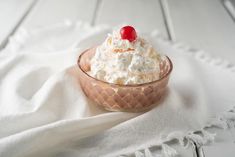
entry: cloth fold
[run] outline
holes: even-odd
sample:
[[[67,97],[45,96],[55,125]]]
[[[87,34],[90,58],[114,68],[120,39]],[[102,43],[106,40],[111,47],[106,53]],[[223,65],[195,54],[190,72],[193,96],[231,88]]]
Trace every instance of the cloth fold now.
[[[102,41],[110,30],[108,27],[93,27],[78,23],[65,24],[57,25],[40,30],[24,30],[23,37],[21,32],[13,36],[8,46],[0,53],[0,156],[20,156],[24,157],[31,156],[108,156],[106,157],[135,154],[140,155],[137,150],[143,150],[144,154],[152,155],[149,149],[153,146],[160,146],[169,151],[168,154],[177,154],[177,152],[173,152],[166,142],[175,138],[177,133],[177,139],[184,139],[188,134],[198,130],[202,130],[219,115],[233,107],[235,103],[235,98],[232,96],[235,91],[235,74],[229,70],[220,66],[216,66],[210,62],[203,59],[204,55],[197,56],[199,51],[193,52],[189,50],[185,50],[176,43],[172,43],[163,39],[156,34],[148,35],[149,39],[158,51],[166,54],[172,59],[174,67],[172,75],[170,79],[167,97],[161,105],[148,112],[142,113],[109,112],[98,107],[89,100],[86,97],[81,90],[77,80],[76,71],[76,61],[79,54],[85,49],[103,42]]]

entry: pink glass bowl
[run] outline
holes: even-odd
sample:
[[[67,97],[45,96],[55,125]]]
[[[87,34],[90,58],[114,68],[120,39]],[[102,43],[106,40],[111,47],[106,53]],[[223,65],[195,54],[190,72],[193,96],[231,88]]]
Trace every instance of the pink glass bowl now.
[[[102,81],[92,77],[86,73],[90,70],[90,60],[95,53],[96,48],[92,48],[85,51],[79,56],[77,64],[78,64],[79,74],[78,78],[79,78],[80,85],[86,96],[92,100],[98,105],[101,106],[107,110],[112,111],[140,112],[146,111],[159,104],[163,99],[166,94],[169,77],[173,67],[171,60],[167,56],[161,61],[160,66],[160,79],[152,82],[142,84],[130,85],[124,85],[114,84]]]

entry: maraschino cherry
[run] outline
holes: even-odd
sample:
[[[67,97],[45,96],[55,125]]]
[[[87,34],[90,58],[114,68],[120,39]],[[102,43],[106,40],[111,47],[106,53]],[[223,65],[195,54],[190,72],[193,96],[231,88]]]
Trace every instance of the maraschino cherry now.
[[[131,26],[125,26],[121,28],[120,31],[121,38],[124,39],[131,41],[130,42],[134,41],[137,37],[137,35],[135,29]]]

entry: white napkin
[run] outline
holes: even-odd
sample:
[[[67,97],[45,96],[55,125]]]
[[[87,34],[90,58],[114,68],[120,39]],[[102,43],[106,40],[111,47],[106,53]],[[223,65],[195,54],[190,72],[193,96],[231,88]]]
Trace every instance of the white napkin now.
[[[0,156],[22,157],[33,156],[83,156],[105,156],[109,157],[122,155],[151,156],[151,148],[157,146],[161,147],[164,156],[173,156],[178,153],[166,142],[176,138],[182,146],[192,143],[204,144],[213,139],[214,135],[206,131],[205,127],[213,125],[225,127],[230,119],[235,119],[233,107],[235,103],[235,78],[234,67],[221,60],[212,59],[203,52],[192,50],[179,43],[172,43],[159,37],[155,32],[149,38],[153,45],[161,52],[166,54],[172,59],[174,66],[173,72],[170,79],[168,96],[162,104],[148,112],[140,113],[108,112],[97,107],[85,97],[78,84],[75,76],[70,73],[76,63],[79,53],[86,48],[101,43],[110,29],[103,27],[93,27],[80,23],[67,23],[36,30],[22,30],[13,36],[9,44],[0,55]]]

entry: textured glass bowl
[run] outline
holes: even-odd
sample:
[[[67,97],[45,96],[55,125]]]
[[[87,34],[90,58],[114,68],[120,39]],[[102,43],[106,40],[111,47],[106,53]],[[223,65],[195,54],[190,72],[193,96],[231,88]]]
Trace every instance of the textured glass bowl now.
[[[135,112],[139,112],[146,111],[159,104],[163,99],[166,94],[169,77],[173,67],[171,60],[166,56],[160,64],[160,79],[152,82],[142,84],[130,85],[124,85],[114,84],[102,81],[92,77],[86,73],[90,70],[90,60],[95,53],[96,48],[92,48],[83,52],[79,57],[77,62],[79,71],[79,77],[78,75],[80,85],[86,96],[95,102],[96,104],[101,106],[110,111],[118,111]]]

